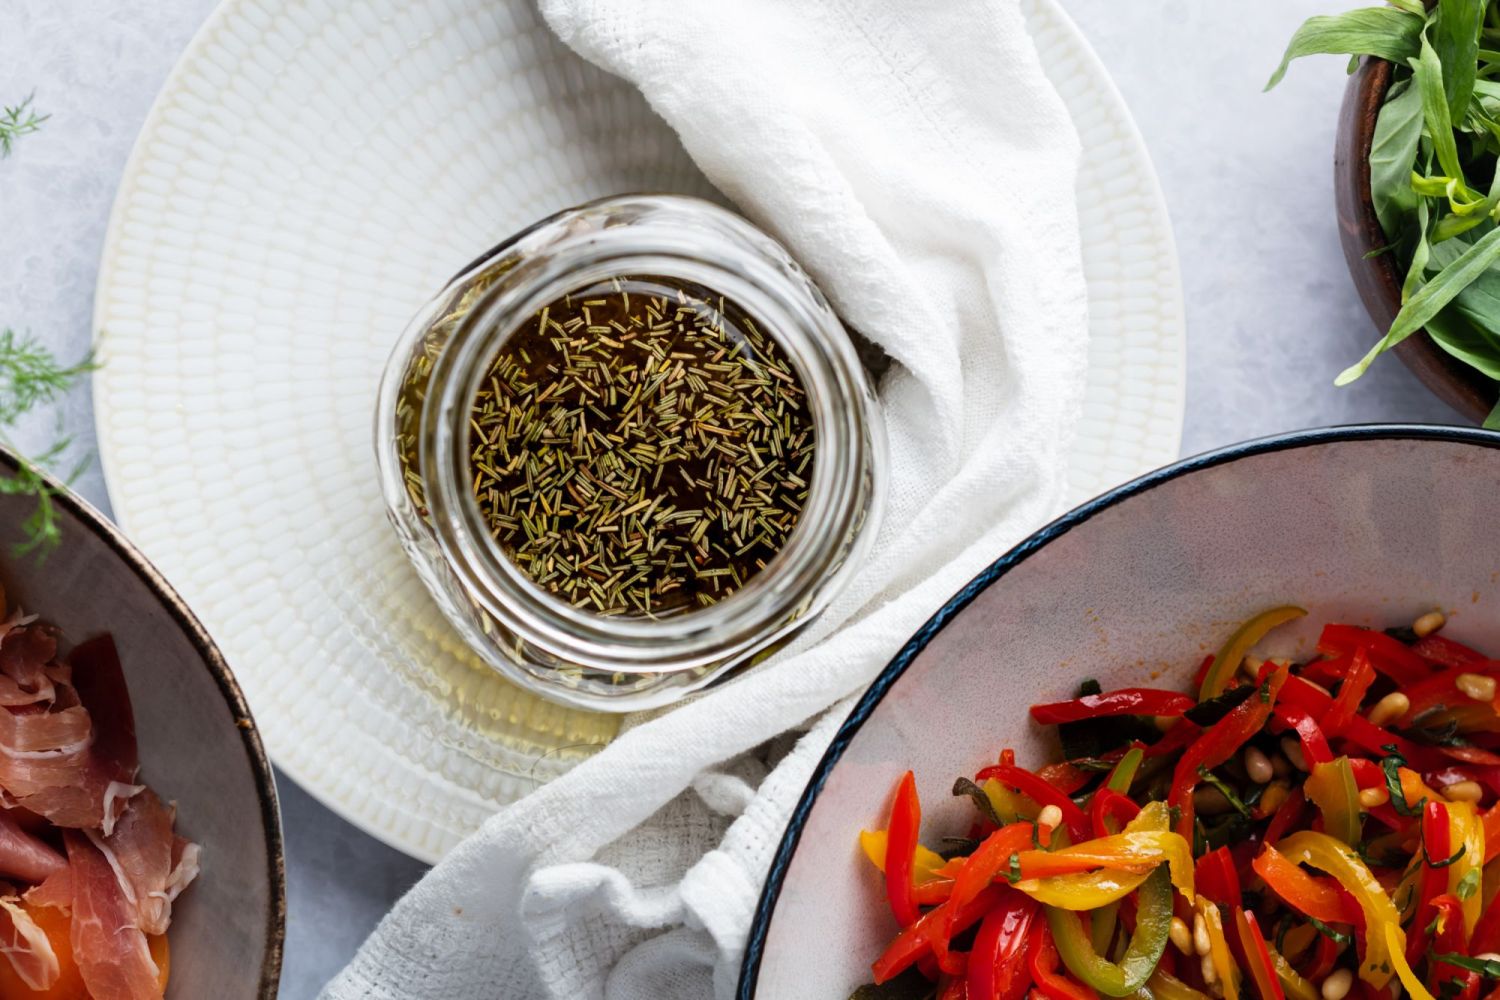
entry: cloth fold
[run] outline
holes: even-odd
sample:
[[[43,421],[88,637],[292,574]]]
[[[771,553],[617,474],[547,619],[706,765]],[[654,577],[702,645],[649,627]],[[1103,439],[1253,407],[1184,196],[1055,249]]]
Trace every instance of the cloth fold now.
[[[1045,78],[1017,0],[951,0],[940,5],[883,0],[542,0],[542,13],[559,36],[584,57],[635,84],[676,132],[701,170],[739,209],[787,245],[849,323],[884,349],[894,362],[878,388],[890,443],[887,512],[873,555],[830,609],[787,649],[742,678],[632,727],[599,755],[494,816],[402,899],[323,995],[327,1000],[666,999],[732,996],[749,925],[776,843],[802,789],[855,696],[925,620],[989,561],[1058,511],[1065,497],[1067,449],[1082,405],[1088,323],[1075,194],[1079,142],[1063,103]]]

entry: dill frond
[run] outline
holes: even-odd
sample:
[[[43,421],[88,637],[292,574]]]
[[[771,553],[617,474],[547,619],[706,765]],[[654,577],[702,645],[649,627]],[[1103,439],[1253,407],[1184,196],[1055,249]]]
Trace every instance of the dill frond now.
[[[0,330],[0,428],[10,427],[21,416],[37,406],[50,402],[73,386],[81,376],[97,367],[91,352],[77,363],[65,365],[32,337],[17,335],[12,329]],[[21,525],[24,539],[13,547],[17,554],[35,553],[42,557],[60,542],[61,532],[54,501],[59,491],[47,477],[46,470],[60,459],[72,442],[64,436],[42,453],[28,458],[0,430],[0,441],[17,454],[19,468],[13,476],[0,476],[0,495],[33,496],[37,502],[33,512]],[[88,460],[83,460],[64,481],[69,483],[87,467]]]
[[[32,106],[34,94],[30,94],[17,105],[0,107],[0,158],[8,157],[12,151],[15,140],[22,136],[36,133],[44,122],[49,119],[51,115],[38,115]]]

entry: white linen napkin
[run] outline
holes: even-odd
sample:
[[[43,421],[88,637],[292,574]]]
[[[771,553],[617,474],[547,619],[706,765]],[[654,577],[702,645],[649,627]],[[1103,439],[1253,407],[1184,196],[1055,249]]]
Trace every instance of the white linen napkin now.
[[[543,14],[563,40],[592,62],[633,82],[677,133],[700,168],[745,214],[780,238],[820,284],[841,315],[895,359],[878,389],[890,437],[888,510],[872,557],[837,603],[793,646],[743,678],[630,728],[602,753],[498,814],[456,849],[396,906],[324,995],[329,1000],[529,1000],[533,998],[665,1000],[731,996],[750,920],[775,846],[798,795],[855,695],[947,598],[1006,548],[1059,510],[1066,480],[1065,453],[1082,405],[1088,319],[1074,194],[1079,142],[1064,105],[1043,74],[1017,0],[760,0],[542,0]]]

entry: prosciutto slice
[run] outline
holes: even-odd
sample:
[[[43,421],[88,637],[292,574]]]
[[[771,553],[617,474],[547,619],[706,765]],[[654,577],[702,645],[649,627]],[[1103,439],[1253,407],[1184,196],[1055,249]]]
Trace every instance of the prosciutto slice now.
[[[71,676],[67,681],[54,681],[57,696],[51,705],[0,709],[0,787],[18,804],[62,827],[111,829],[129,797],[120,795],[120,788],[133,787],[138,765],[134,720],[120,663],[112,640],[107,635],[79,645],[70,658]],[[13,639],[7,636],[0,650]]]
[[[174,810],[163,804],[153,791],[146,789],[132,799],[110,835],[102,837],[89,835],[115,872],[126,900],[136,908],[138,926],[148,934],[165,934],[170,922],[172,902],[198,873],[198,847],[174,836]]]
[[[52,701],[55,696],[54,681],[48,666],[56,655],[56,637],[47,629],[35,627],[22,627],[30,621],[17,613],[0,624],[0,684],[0,706],[22,706]]]
[[[145,933],[138,926],[136,909],[126,898],[112,866],[85,834],[69,830],[64,835],[71,872],[72,898],[70,936],[74,959],[92,1000],[163,1000],[157,967],[151,955]]]
[[[58,956],[45,932],[27,912],[18,905],[16,896],[8,894],[0,897],[0,954],[10,965],[22,982],[35,991],[46,991],[55,984],[60,974],[61,966]]]
[[[48,877],[66,869],[67,865],[65,858],[42,839],[24,829],[8,812],[0,812],[0,874],[28,883],[40,883]]]

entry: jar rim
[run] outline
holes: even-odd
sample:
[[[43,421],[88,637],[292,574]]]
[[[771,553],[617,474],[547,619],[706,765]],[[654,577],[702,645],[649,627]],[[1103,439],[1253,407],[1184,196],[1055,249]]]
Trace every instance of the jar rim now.
[[[457,327],[435,363],[421,417],[420,461],[434,534],[452,567],[487,614],[552,655],[595,670],[657,674],[690,670],[761,647],[819,610],[846,581],[873,535],[883,493],[860,479],[883,465],[884,432],[872,392],[849,337],[815,287],[797,269],[788,281],[789,256],[777,243],[733,213],[701,199],[664,195],[606,198],[553,217],[526,231],[519,240],[538,247],[492,286]],[[770,562],[731,595],[709,606],[657,618],[603,615],[573,605],[538,586],[493,540],[469,484],[468,413],[496,351],[542,306],[592,282],[627,275],[655,275],[696,282],[732,299],[761,325],[797,368],[812,411],[816,448],[807,501],[791,534]],[[629,225],[590,227],[576,224],[592,210],[616,211],[645,209],[647,218]],[[845,539],[853,532],[858,552],[846,552]]]

